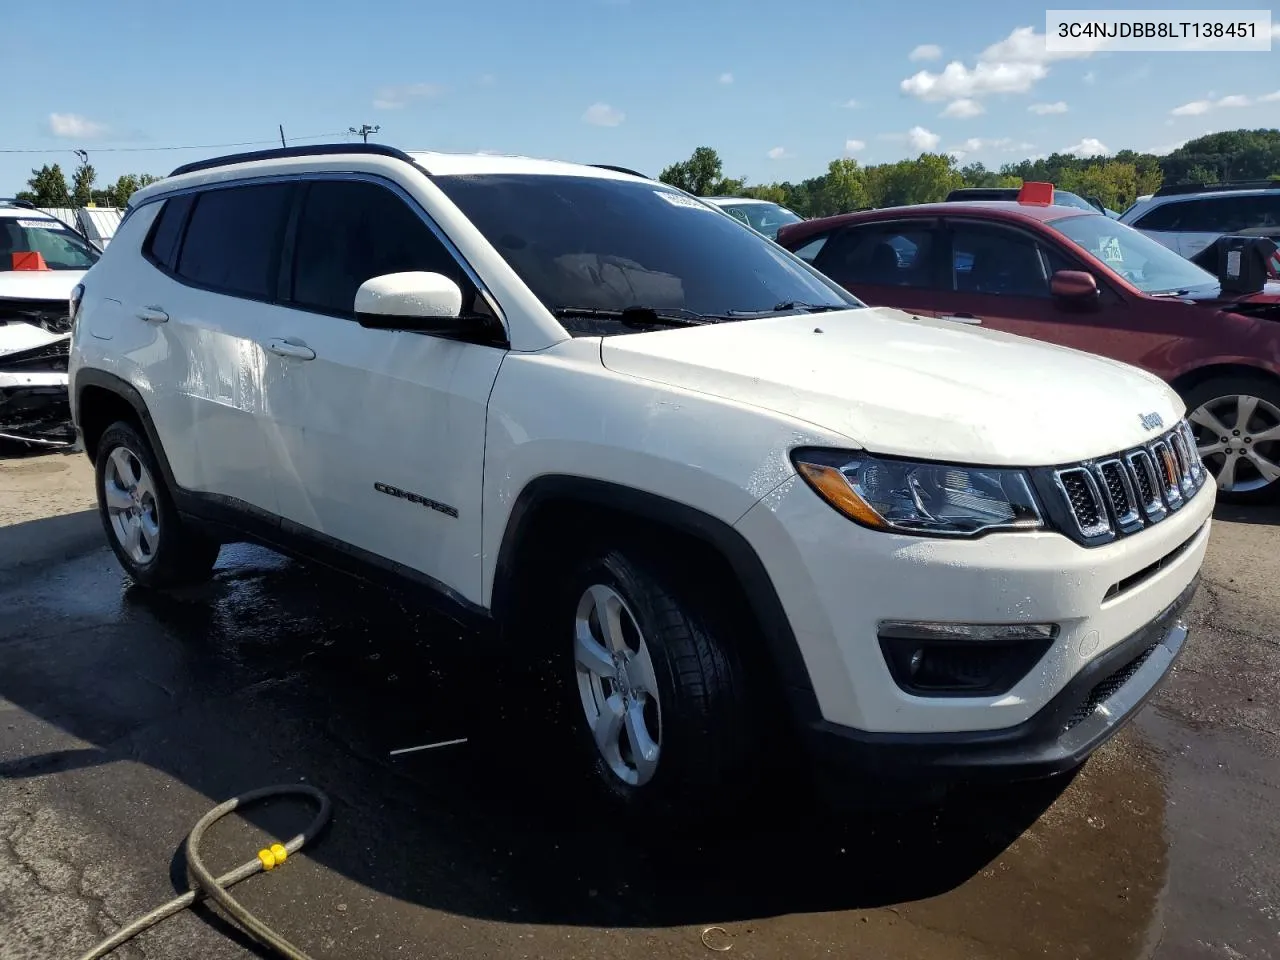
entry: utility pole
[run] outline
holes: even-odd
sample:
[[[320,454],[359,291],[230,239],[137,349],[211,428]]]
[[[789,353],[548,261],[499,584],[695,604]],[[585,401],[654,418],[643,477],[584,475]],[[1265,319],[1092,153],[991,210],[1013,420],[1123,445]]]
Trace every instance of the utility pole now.
[[[352,134],[362,136],[363,142],[367,144],[370,133],[377,133],[380,129],[380,125],[371,126],[367,124],[362,124],[360,128],[350,127],[348,131]]]
[[[287,148],[285,137],[282,124],[279,125],[279,130],[282,148]]]

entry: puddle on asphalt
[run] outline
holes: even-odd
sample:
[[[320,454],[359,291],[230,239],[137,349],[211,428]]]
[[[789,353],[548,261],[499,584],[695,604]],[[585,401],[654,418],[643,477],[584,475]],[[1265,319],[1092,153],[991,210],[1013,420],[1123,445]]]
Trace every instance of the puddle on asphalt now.
[[[290,724],[301,718],[298,762],[305,766],[331,749],[306,738],[312,728],[368,763],[331,787],[345,799],[333,835],[313,856],[372,890],[431,908],[498,924],[520,923],[536,956],[558,927],[649,930],[664,941],[672,929],[720,923],[731,932],[736,956],[801,958],[824,955],[950,958],[1092,957],[1118,960],[1147,956],[1163,928],[1160,905],[1167,869],[1165,775],[1159,752],[1131,731],[1098,753],[1071,783],[1026,784],[966,794],[933,811],[828,819],[783,805],[769,822],[744,821],[727,812],[722,830],[656,836],[617,829],[574,807],[543,735],[556,698],[547,676],[509,671],[462,632],[372,586],[243,546],[225,550],[215,582],[170,597],[125,590],[121,617],[158,626],[160,639],[194,647],[184,666],[196,674],[171,686],[183,691],[240,684],[252,709]],[[393,854],[383,866],[345,861],[344,830],[397,837]],[[463,752],[387,759],[390,749],[460,736],[473,738]],[[429,891],[408,880],[423,862],[440,862],[456,873],[447,891]],[[44,604],[76,584],[43,587]],[[94,592],[110,592],[97,572],[86,575]],[[410,789],[389,785],[388,770],[409,781]],[[255,699],[253,684],[277,685]],[[90,596],[68,602],[92,608]]]

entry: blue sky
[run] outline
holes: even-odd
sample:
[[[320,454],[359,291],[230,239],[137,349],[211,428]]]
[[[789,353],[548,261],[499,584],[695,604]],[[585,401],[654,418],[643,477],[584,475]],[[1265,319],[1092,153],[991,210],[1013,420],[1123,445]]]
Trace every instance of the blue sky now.
[[[652,174],[704,144],[718,149],[728,174],[763,181],[812,177],[841,154],[870,164],[914,155],[922,149],[953,150],[991,165],[1068,148],[1166,150],[1195,135],[1235,127],[1280,126],[1280,39],[1272,52],[1099,53],[1070,59],[1045,56],[1043,8],[1005,0],[876,3],[853,0],[471,0],[465,3],[395,0],[221,0],[212,4],[62,0],[55,23],[47,4],[6,2],[0,16],[9,84],[0,104],[0,152],[0,164],[0,196],[22,188],[31,168],[57,160],[69,173],[78,147],[87,150],[102,183],[124,172],[165,173],[180,163],[238,148],[170,150],[156,148],[275,140],[281,122],[289,139],[334,133],[365,123],[382,125],[376,139],[409,149],[484,150],[623,164]],[[1165,0],[1162,7],[1195,8]]]

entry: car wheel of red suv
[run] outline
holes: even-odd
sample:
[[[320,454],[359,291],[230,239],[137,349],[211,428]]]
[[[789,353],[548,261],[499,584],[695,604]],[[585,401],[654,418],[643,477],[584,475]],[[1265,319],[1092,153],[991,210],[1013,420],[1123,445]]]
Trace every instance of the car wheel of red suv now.
[[[1220,500],[1238,502],[1272,501],[1280,497],[1280,381],[1261,377],[1230,377],[1205,381],[1187,391],[1184,397],[1200,455],[1217,480]]]

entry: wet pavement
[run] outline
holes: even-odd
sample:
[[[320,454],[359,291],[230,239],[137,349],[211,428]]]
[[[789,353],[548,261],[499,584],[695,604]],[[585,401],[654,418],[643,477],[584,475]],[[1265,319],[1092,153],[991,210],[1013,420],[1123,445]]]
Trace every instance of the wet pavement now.
[[[42,565],[0,568],[0,959],[73,957],[106,933],[186,887],[181,844],[193,822],[216,802],[256,786],[305,780],[326,790],[335,802],[331,829],[282,869],[235,888],[243,903],[316,957],[701,958],[726,945],[732,957],[805,958],[1280,958],[1280,587],[1280,512],[1220,510],[1186,655],[1157,700],[1071,782],[1025,785],[965,795],[934,811],[836,817],[814,814],[803,788],[783,785],[769,814],[738,814],[693,831],[644,830],[610,822],[579,800],[551,719],[557,684],[537,665],[519,664],[385,592],[248,547],[225,547],[213,584],[165,597],[133,589],[105,547]],[[177,916],[120,952],[121,957],[232,958],[262,955],[210,912]],[[252,856],[270,832],[290,836],[311,818],[305,806],[282,803],[215,826],[204,857],[217,873]],[[37,520],[0,529],[0,553],[41,536]],[[467,744],[392,758],[390,750],[459,737]],[[92,514],[55,518],[92,533]]]

